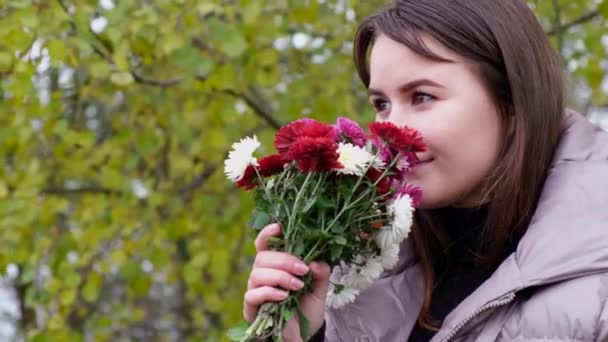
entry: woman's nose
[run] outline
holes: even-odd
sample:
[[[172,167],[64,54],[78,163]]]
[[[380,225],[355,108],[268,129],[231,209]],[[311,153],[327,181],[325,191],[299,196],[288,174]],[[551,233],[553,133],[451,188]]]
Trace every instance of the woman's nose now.
[[[394,105],[391,109],[391,111],[387,117],[383,121],[387,121],[392,123],[400,127],[405,126],[412,127],[413,122],[411,112],[410,114],[409,109],[403,106]]]

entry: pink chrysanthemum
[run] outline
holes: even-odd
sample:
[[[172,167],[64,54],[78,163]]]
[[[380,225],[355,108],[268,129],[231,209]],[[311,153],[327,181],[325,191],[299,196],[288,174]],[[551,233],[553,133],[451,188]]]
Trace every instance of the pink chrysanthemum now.
[[[411,197],[413,204],[414,207],[417,207],[419,205],[422,198],[422,190],[418,187],[409,184],[404,184],[400,189],[399,188],[395,194],[395,198],[399,198],[405,195],[407,195]]]
[[[346,142],[349,142],[356,146],[363,147],[365,146],[367,141],[366,134],[362,128],[354,121],[350,119],[343,117],[339,117],[337,120],[336,127],[339,134],[342,138],[346,138]]]

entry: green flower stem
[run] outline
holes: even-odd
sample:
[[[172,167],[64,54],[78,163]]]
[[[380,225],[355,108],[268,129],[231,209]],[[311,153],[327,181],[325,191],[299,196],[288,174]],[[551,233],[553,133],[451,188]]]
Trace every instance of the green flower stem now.
[[[313,172],[309,172],[306,177],[303,184],[298,191],[291,210],[288,217],[288,225],[286,231],[287,233],[285,237],[286,244],[291,241],[290,236],[292,234],[293,226],[294,219],[297,212],[299,210],[298,205],[303,194],[314,173]]]
[[[374,163],[380,154],[378,152],[367,166],[363,173],[358,179],[345,201],[344,205],[338,214],[337,214],[324,231],[329,231],[342,215],[348,210],[352,209],[352,206],[357,203],[368,195],[370,191],[366,189],[352,204],[350,202],[357,189],[361,183],[367,173]],[[378,179],[373,183],[374,187],[387,175],[389,170],[393,167],[400,156],[398,153],[389,166],[384,171]]]
[[[357,218],[350,222],[354,223],[366,220],[370,220],[376,218],[383,218],[391,216],[389,215],[388,214],[383,212],[383,213],[371,215],[366,216]]]
[[[314,260],[314,258],[318,255],[317,250],[317,248],[321,242],[321,240],[318,240],[309,251],[302,259],[302,260],[307,264]]]
[[[354,205],[365,198],[370,192],[367,188],[362,194],[361,196],[357,198],[354,202],[350,203],[349,204],[351,197],[350,195],[345,202],[344,206],[342,208],[330,223],[324,230],[324,232],[330,231],[333,227],[338,221],[344,213],[352,209]]]

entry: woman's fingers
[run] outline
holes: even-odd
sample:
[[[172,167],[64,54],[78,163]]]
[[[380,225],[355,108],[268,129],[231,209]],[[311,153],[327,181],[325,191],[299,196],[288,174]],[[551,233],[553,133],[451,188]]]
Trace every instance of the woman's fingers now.
[[[274,237],[280,235],[281,229],[279,224],[275,223],[276,224],[271,224],[263,228],[258,235],[254,243],[255,245],[256,251],[260,252],[261,251],[267,251],[268,247],[266,240],[271,237]]]
[[[248,283],[248,288],[252,289],[265,286],[280,287],[287,290],[299,290],[305,285],[301,280],[289,273],[281,270],[266,268],[254,268],[251,273]]]
[[[245,293],[244,300],[245,304],[243,313],[244,317],[247,321],[252,322],[256,317],[259,306],[267,302],[274,302],[281,301],[287,298],[288,292],[274,288],[270,286],[261,286],[263,287],[254,288],[249,290]]]
[[[254,263],[254,268],[266,268],[277,269],[300,276],[305,275],[309,271],[309,267],[302,261],[298,258],[292,255],[286,253],[273,251],[262,251],[257,254]]]

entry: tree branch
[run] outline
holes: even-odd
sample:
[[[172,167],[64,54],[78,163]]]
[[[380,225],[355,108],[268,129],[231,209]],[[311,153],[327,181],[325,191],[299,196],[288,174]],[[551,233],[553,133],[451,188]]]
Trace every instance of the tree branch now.
[[[179,190],[180,195],[187,196],[201,186],[214,174],[217,169],[218,165],[216,164],[211,164],[206,166],[200,174],[199,174],[186,185]]]
[[[89,318],[93,315],[101,300],[101,296],[100,294],[93,304],[85,300],[83,293],[84,288],[88,280],[89,275],[93,272],[95,263],[102,257],[113,243],[121,234],[121,229],[118,229],[115,236],[106,241],[102,246],[98,248],[95,254],[91,258],[87,264],[77,269],[78,272],[82,280],[78,285],[76,291],[77,297],[68,314],[66,320],[71,329],[82,333],[85,328],[85,324]],[[103,288],[103,284],[99,287]]]
[[[238,98],[242,98],[252,110],[272,127],[278,129],[282,126],[279,120],[275,118],[272,108],[263,98],[262,92],[256,86],[249,86],[249,94],[238,92],[234,90],[223,90],[225,93]],[[149,78],[133,69],[129,71],[137,83],[155,86],[166,87],[177,85],[183,81],[185,77],[177,77],[172,79],[160,80]],[[192,44],[200,50],[210,54],[213,57],[223,62],[227,62],[223,56],[209,46],[199,37],[193,37],[191,40]],[[111,55],[92,42],[88,41],[94,52],[103,58],[107,62],[113,65],[115,64]],[[70,15],[68,8],[61,0],[56,0],[67,15]],[[204,82],[207,78],[201,75],[196,75],[195,79]],[[97,40],[99,40],[98,35],[90,30],[90,34]],[[74,30],[79,31],[75,24],[72,20],[71,24]]]
[[[114,195],[119,195],[122,193],[119,191],[102,187],[82,187],[70,189],[71,188],[55,187],[51,186],[44,189],[40,191],[40,194],[45,195],[59,195],[82,194],[91,194]]]
[[[245,101],[248,106],[259,116],[271,127],[278,130],[282,125],[280,121],[274,117],[274,114],[272,109],[268,103],[264,98],[260,90],[254,86],[250,86],[249,90],[252,94],[248,94],[236,91],[232,89],[226,89],[222,91],[227,94],[236,98],[239,98]]]
[[[601,14],[598,8],[585,14],[567,23],[563,23],[554,27],[547,32],[548,35],[556,35],[568,30],[573,27],[584,23],[593,20]]]
[[[131,70],[131,74],[137,83],[149,85],[153,86],[166,87],[174,86],[180,83],[184,80],[184,77],[178,77],[171,79],[162,80],[152,79],[145,76],[139,73],[134,70]]]
[[[562,25],[561,14],[561,8],[558,2],[558,0],[552,0],[552,3],[554,11],[554,27],[561,27]],[[554,35],[557,37],[557,41],[558,49],[560,56],[563,56],[563,36],[564,30],[560,30]]]
[[[192,45],[198,49],[202,52],[208,53],[211,57],[221,62],[222,63],[226,63],[229,61],[223,55],[204,42],[203,38],[197,37],[193,37],[191,40]]]

